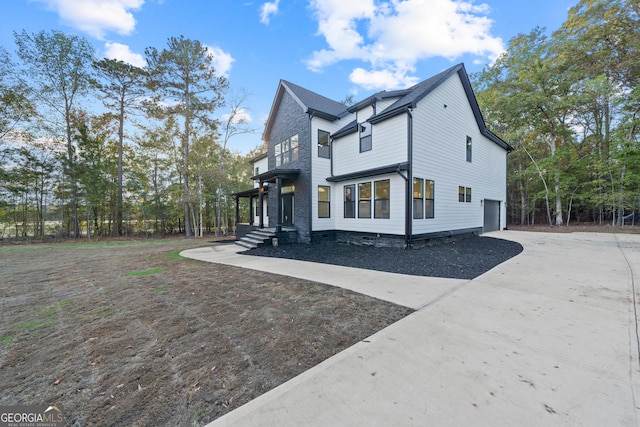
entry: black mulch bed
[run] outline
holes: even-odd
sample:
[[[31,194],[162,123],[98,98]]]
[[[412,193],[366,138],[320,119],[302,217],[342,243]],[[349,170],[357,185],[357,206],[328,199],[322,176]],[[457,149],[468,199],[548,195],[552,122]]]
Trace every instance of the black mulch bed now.
[[[410,250],[398,248],[365,246],[333,242],[326,242],[272,246],[264,246],[243,252],[247,255],[273,257],[300,260],[412,275],[462,279],[472,279],[486,272],[501,263],[519,254],[523,249],[519,243],[496,238],[477,236],[466,236],[433,240],[419,245]]]

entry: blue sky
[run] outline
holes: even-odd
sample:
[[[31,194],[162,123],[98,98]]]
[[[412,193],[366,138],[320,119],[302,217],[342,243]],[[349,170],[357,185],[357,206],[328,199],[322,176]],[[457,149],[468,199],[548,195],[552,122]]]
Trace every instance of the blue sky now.
[[[545,27],[550,31],[557,29],[566,18],[569,9],[577,0],[315,0],[282,0],[260,1],[236,0],[11,0],[3,2],[0,44],[10,51],[15,50],[13,31],[35,32],[54,29],[85,36],[94,46],[98,56],[121,59],[136,65],[144,65],[143,52],[149,45],[163,50],[169,37],[182,35],[202,42],[210,48],[216,59],[216,69],[228,78],[233,91],[246,90],[250,95],[244,107],[256,134],[236,136],[229,141],[229,148],[245,153],[259,144],[264,122],[269,112],[279,79],[285,79],[338,101],[350,95],[357,101],[378,90],[406,87],[463,61],[469,73],[476,72],[495,59],[505,48],[509,40],[519,33],[527,33],[537,26]]]

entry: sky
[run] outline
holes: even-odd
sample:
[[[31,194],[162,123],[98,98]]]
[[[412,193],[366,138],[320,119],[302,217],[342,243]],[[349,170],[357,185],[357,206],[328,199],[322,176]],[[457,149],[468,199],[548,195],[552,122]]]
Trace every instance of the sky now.
[[[244,155],[260,144],[264,123],[270,111],[279,81],[284,79],[337,101],[345,100],[350,95],[356,103],[374,92],[408,87],[462,61],[469,73],[477,72],[494,61],[506,48],[510,39],[520,33],[528,33],[537,26],[544,27],[550,32],[560,27],[577,0],[276,0],[269,1],[240,0],[4,0],[1,8],[0,45],[11,51],[15,50],[14,33],[57,30],[86,37],[94,46],[97,56],[118,59],[143,67],[145,47],[166,48],[168,38],[182,36],[205,44],[213,55],[216,71],[230,80],[230,96],[246,91],[249,95],[244,105],[246,116],[255,132],[230,138],[228,148]],[[221,119],[227,112],[223,106],[218,113]]]

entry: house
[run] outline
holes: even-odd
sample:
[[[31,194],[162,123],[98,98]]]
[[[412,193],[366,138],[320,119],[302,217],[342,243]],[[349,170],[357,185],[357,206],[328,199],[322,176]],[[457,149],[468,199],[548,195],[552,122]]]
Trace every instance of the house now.
[[[351,106],[347,106],[284,80],[279,83],[263,136],[269,151],[254,160],[254,189],[236,194],[237,198],[249,197],[252,212],[249,228],[270,228],[277,232],[289,231],[285,240],[304,242],[327,237],[374,244],[396,242],[409,248],[415,240],[465,233],[478,233],[506,228],[507,153],[513,148],[487,129],[463,64],[459,64],[407,89],[379,92]]]

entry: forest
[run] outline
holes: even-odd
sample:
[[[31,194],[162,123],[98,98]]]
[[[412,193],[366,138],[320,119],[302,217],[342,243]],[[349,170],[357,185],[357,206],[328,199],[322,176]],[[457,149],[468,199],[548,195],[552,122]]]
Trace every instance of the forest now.
[[[231,230],[236,217],[232,192],[250,187],[251,167],[247,161],[259,152],[259,146],[245,156],[229,149],[229,140],[239,134],[253,132],[244,114],[248,95],[247,91],[232,91],[228,80],[216,73],[211,52],[199,41],[178,37],[171,37],[162,51],[150,46],[145,51],[146,68],[139,68],[117,60],[96,58],[94,50],[85,38],[53,30],[35,33],[15,32],[15,55],[10,54],[6,47],[0,49],[0,238],[34,239],[105,236],[162,236],[181,233],[188,237],[209,233],[224,234]]]
[[[163,49],[150,47],[145,50],[146,67],[140,68],[112,59],[98,59],[87,39],[53,30],[34,33],[14,32],[15,46],[0,46],[0,239],[35,239],[91,237],[147,236],[223,234],[233,231],[235,216],[232,192],[250,188],[251,168],[247,161],[264,149],[260,145],[245,156],[231,150],[229,141],[238,134],[255,131],[244,118],[248,92],[232,90],[229,80],[215,72],[212,55],[200,41],[171,36]],[[502,55],[471,78],[487,127],[515,148],[508,156],[508,219],[510,224],[563,226],[580,223],[620,226],[640,223],[640,85],[640,0],[580,0],[559,29],[534,28],[511,39]]]
[[[513,224],[544,224],[558,226],[574,223],[592,223],[615,226],[638,225],[640,205],[640,145],[638,140],[640,125],[638,114],[640,109],[640,0],[582,0],[568,12],[567,18],[560,28],[550,32],[543,28],[535,28],[510,40],[506,51],[494,63],[472,77],[477,97],[488,127],[514,147],[508,158],[508,200],[509,222]]]

